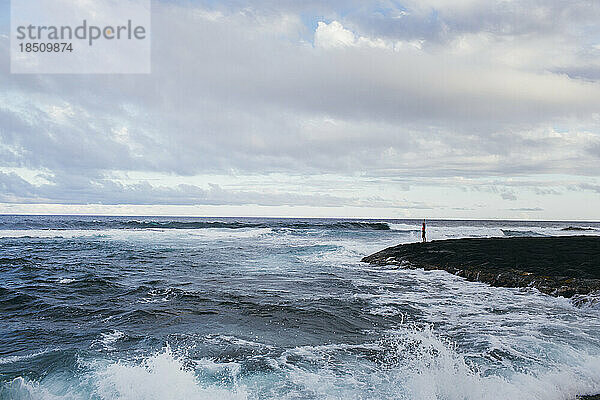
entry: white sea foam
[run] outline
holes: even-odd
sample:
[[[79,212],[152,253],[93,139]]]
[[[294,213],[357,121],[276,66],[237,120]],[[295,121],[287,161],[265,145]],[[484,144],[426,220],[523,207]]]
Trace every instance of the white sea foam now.
[[[100,342],[105,349],[108,350],[114,350],[115,348],[113,345],[118,341],[122,339],[126,336],[123,332],[117,330],[113,330],[109,332],[105,332],[101,334]]]
[[[436,337],[430,329],[404,331],[401,336],[397,336],[397,349],[403,362],[392,373],[406,382],[408,398],[419,400],[439,399],[458,400],[464,399],[499,400],[509,399],[514,400],[524,399],[564,400],[573,399],[578,394],[597,393],[600,389],[600,358],[573,350],[577,362],[573,364],[558,364],[545,369],[532,370],[524,372],[507,371],[502,375],[482,373],[457,352],[454,346]]]
[[[13,356],[1,357],[0,360],[0,365],[5,364],[10,364],[12,363],[30,359],[49,353],[49,352],[53,350],[43,350],[45,351],[41,351],[29,354],[17,356]]]
[[[156,303],[167,302],[173,299],[177,295],[177,291],[173,288],[168,288],[166,289],[153,289],[148,292],[146,296],[139,299],[138,302],[141,303]]]
[[[210,359],[190,360],[175,354],[168,346],[160,352],[138,361],[123,361],[93,360],[81,363],[90,370],[80,377],[78,384],[62,376],[51,376],[39,383],[18,378],[3,387],[0,392],[3,398],[18,399],[76,400],[94,397],[104,400],[237,399],[257,398],[270,399],[286,399],[307,398],[330,399],[475,400],[573,400],[576,395],[600,392],[600,358],[574,349],[564,356],[570,363],[557,363],[544,368],[518,371],[508,368],[498,373],[491,374],[474,366],[457,348],[453,343],[440,337],[428,326],[420,327],[407,325],[400,328],[383,339],[371,343],[357,344],[337,344],[292,348],[271,362],[273,373],[252,375],[241,374],[242,365],[238,362],[217,362]],[[382,354],[379,361],[366,359],[359,354]],[[199,376],[214,377],[213,381],[202,380]]]
[[[294,355],[293,360],[302,357],[319,368],[304,368],[284,355],[279,361],[282,370],[287,372],[285,378],[316,398],[352,398],[426,400],[532,400],[573,400],[576,395],[600,392],[600,357],[572,350],[572,364],[557,364],[548,368],[517,372],[509,369],[500,374],[485,373],[472,365],[457,349],[454,344],[437,336],[430,328],[407,327],[392,334],[384,342],[368,345],[353,345],[305,346],[288,352]],[[387,366],[346,355],[355,353],[359,351],[386,350],[382,361]]]
[[[0,389],[0,397],[15,400],[21,399],[42,400],[80,400],[94,398],[105,400],[174,400],[186,399],[209,400],[225,399],[229,400],[246,399],[247,395],[242,388],[229,389],[199,382],[193,370],[185,366],[183,360],[173,354],[168,346],[164,351],[144,359],[140,363],[126,362],[118,362],[112,363],[100,360],[86,363],[93,371],[81,377],[78,385],[74,385],[68,380],[62,380],[57,376],[52,376],[45,379],[40,383],[30,381],[21,377],[17,378]]]
[[[262,343],[239,338],[229,335],[209,335],[204,338],[204,342],[209,343],[219,344],[224,343],[231,344],[239,346],[259,348],[272,348],[272,346]]]
[[[234,229],[223,228],[219,229],[195,229],[189,230],[189,233],[195,236],[210,239],[225,239],[229,238],[244,239],[259,237],[273,233],[272,228],[246,228]]]
[[[439,240],[459,238],[474,238],[518,236],[555,236],[600,235],[600,230],[592,228],[591,230],[563,230],[566,226],[559,225],[555,226],[520,226],[511,224],[494,226],[478,226],[468,225],[442,226],[427,224],[427,236],[428,240]],[[420,224],[406,224],[390,223],[391,231],[399,231],[406,232],[406,236],[412,241],[421,241]]]
[[[135,400],[152,399],[160,400],[181,399],[243,399],[248,398],[241,387],[231,390],[213,385],[204,385],[199,382],[193,370],[185,366],[183,360],[172,353],[168,346],[165,350],[144,360],[139,364],[120,362],[109,364],[101,368],[96,372],[95,381],[95,392],[103,399]]]
[[[308,240],[317,240],[328,241],[328,235],[336,232],[325,229],[298,230],[291,228],[273,230],[273,228],[265,227],[263,228],[241,228],[237,229],[223,228],[183,229],[150,228],[138,229],[52,229],[0,230],[0,238],[92,238],[101,238],[119,240],[162,240],[187,238],[204,241],[250,239],[255,238],[270,237],[289,242],[290,235],[294,235],[294,241],[302,240],[301,234]],[[600,229],[587,230],[583,231],[573,230],[565,231],[563,226],[545,227],[517,226],[510,225],[504,226],[445,226],[427,225],[427,240],[438,240],[467,237],[505,237],[512,234],[517,235],[563,236],[584,235],[600,235]],[[388,223],[391,229],[387,231],[365,231],[369,232],[379,232],[382,236],[370,238],[377,241],[390,240],[390,245],[394,244],[420,241],[420,224]],[[362,241],[351,239],[357,244]]]
[[[77,400],[85,398],[79,394],[71,393],[60,395],[52,393],[52,389],[46,387],[42,384],[30,381],[22,377],[17,377],[12,381],[4,385],[0,390],[0,398],[12,400]],[[64,392],[64,387],[60,389]]]
[[[39,229],[17,230],[0,230],[0,238],[40,238],[44,239],[53,238],[62,238],[66,239],[79,238],[101,238],[111,240],[161,240],[189,238],[199,240],[207,240],[246,239],[268,235],[274,231],[270,228],[247,228],[233,229],[223,228],[189,229],[170,229],[148,228],[146,229],[109,229],[97,230],[75,229]]]
[[[108,230],[72,230],[50,229],[29,229],[27,230],[0,230],[0,238],[65,238],[88,237],[100,237],[111,234],[117,234],[120,230],[116,229]]]

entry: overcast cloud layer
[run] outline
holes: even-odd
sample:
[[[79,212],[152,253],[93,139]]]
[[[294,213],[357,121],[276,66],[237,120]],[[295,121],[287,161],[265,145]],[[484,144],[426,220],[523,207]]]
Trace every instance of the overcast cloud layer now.
[[[600,3],[586,0],[500,0],[314,1],[235,1],[153,2],[152,75],[12,75],[8,73],[8,2],[2,3],[4,33],[0,38],[3,58],[0,95],[0,212],[69,211],[68,205],[96,205],[85,212],[103,212],[102,205],[156,205],[155,212],[169,213],[169,206],[244,206],[248,215],[260,207],[290,206],[283,214],[491,218],[600,219],[600,17]]]

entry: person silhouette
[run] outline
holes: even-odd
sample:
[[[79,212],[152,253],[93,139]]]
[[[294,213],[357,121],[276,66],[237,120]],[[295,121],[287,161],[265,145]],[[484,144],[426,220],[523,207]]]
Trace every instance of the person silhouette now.
[[[425,219],[422,224],[422,242],[426,242],[427,241],[426,236],[426,224]]]

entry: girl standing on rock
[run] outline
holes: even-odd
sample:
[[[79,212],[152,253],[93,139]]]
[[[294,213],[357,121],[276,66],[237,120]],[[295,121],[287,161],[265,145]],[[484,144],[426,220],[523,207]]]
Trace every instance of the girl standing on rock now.
[[[426,242],[426,225],[425,220],[423,220],[422,227],[422,242]]]

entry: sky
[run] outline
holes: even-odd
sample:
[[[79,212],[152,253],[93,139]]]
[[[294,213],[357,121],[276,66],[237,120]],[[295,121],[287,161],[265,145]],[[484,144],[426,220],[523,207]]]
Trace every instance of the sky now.
[[[9,73],[9,1],[0,0],[0,213],[26,213],[152,215],[506,219],[600,221],[600,2],[585,0],[362,0],[152,1],[152,61],[150,74],[24,75]]]

